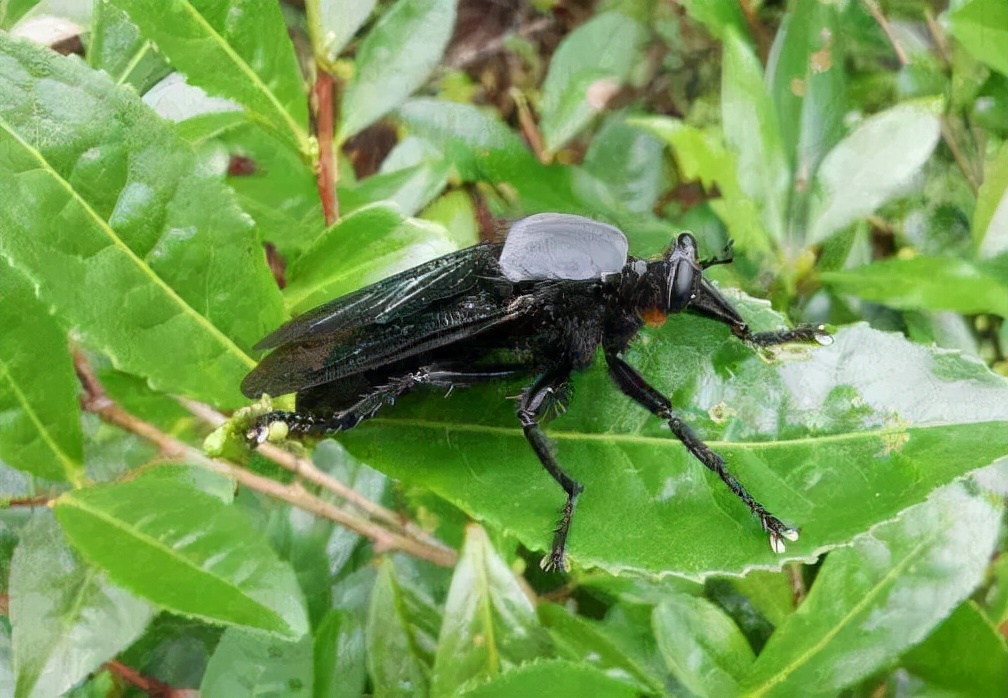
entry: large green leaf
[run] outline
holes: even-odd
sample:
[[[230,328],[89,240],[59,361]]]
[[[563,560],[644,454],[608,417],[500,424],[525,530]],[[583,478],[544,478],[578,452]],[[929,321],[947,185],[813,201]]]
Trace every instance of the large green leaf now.
[[[9,465],[46,479],[80,484],[83,480],[82,439],[78,401],[79,382],[74,374],[67,348],[67,337],[35,295],[27,278],[0,259],[0,351],[0,458]]]
[[[401,104],[425,81],[440,59],[451,36],[455,21],[455,0],[398,0],[381,18],[369,32],[356,53],[354,75],[343,94],[337,140],[341,143]]]
[[[81,561],[68,546],[49,511],[37,513],[23,532],[10,564],[10,613],[16,681],[15,697],[58,696],[132,643],[144,630],[156,611],[151,605],[109,582],[100,570]]]
[[[514,573],[493,549],[482,529],[470,525],[446,601],[431,681],[431,696],[453,696],[468,682],[477,683],[499,674],[508,667],[536,658],[547,648],[546,636],[537,619],[531,602],[519,585]]]
[[[732,337],[726,328],[688,316],[675,316],[662,329],[642,335],[627,356],[659,389],[670,393],[680,412],[726,461],[729,469],[772,511],[802,530],[801,539],[788,549],[792,556],[808,559],[899,513],[947,482],[1008,453],[1008,382],[968,358],[915,344],[861,325],[840,330],[833,346],[795,349],[799,356],[769,364]],[[548,425],[560,464],[584,485],[569,540],[569,555],[576,566],[668,572],[698,577],[778,564],[791,556],[775,556],[748,510],[648,413],[617,392],[600,365],[575,378],[576,394],[566,413]],[[425,398],[411,396],[339,438],[353,453],[390,475],[430,488],[496,529],[511,531],[531,549],[548,550],[551,527],[564,500],[562,491],[540,466],[517,425],[511,400],[521,384],[497,388],[478,388]],[[758,330],[775,326],[781,321],[762,304],[739,299],[740,311]]]
[[[822,273],[820,279],[838,293],[852,295],[902,309],[951,310],[967,314],[992,313],[1008,318],[1008,268],[1002,263],[975,263],[952,257],[934,257],[921,256],[909,259],[889,259],[847,270]]]
[[[85,343],[109,355],[117,367],[143,377],[159,390],[184,393],[224,406],[241,404],[238,381],[255,362],[244,351],[283,318],[280,298],[256,244],[249,219],[236,206],[229,190],[217,179],[205,173],[205,166],[186,145],[128,89],[116,88],[104,74],[90,71],[80,62],[0,35],[0,200],[0,253],[36,284],[39,295]]]
[[[134,480],[75,491],[61,496],[55,504],[56,515],[75,548],[125,588],[173,612],[220,624],[243,626],[288,639],[299,639],[309,628],[303,598],[291,568],[279,560],[262,536],[251,527],[247,518],[234,507],[181,481],[142,477]]]
[[[144,36],[155,42],[176,69],[186,74],[190,83],[202,87],[210,94],[232,99],[245,107],[251,119],[277,134],[305,154],[309,152],[307,99],[300,71],[279,6],[274,3],[260,3],[243,0],[170,0],[154,3],[143,0],[113,0],[140,29]]]
[[[749,697],[807,695],[833,695],[887,665],[929,634],[980,582],[997,539],[1001,511],[983,496],[969,494],[957,483],[897,518],[858,538],[852,547],[833,552],[826,560],[807,598],[796,612],[774,632],[745,681],[742,695]]]
[[[868,118],[826,155],[814,180],[808,236],[809,243],[821,242],[837,231],[874,211],[881,205],[907,188],[931,154],[940,137],[939,119],[929,109],[917,104],[901,104]]]

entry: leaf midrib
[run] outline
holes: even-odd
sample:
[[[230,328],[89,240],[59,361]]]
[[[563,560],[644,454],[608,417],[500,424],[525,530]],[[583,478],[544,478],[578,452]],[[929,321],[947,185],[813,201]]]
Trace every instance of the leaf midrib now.
[[[894,426],[875,429],[770,441],[734,441],[704,440],[709,446],[728,447],[746,450],[760,450],[813,444],[838,443],[861,440],[877,439],[914,432],[934,430],[954,426],[976,426],[988,424],[1008,424],[1004,421],[993,420],[985,422],[969,422],[912,426]],[[447,422],[414,418],[387,418],[377,417],[369,420],[376,425],[407,427],[443,431],[481,433],[488,435],[524,438],[521,428],[460,422]],[[547,431],[551,440],[634,444],[655,446],[666,445],[678,445],[679,441],[671,433],[666,436],[646,436],[634,433],[598,432],[585,432],[570,430]]]

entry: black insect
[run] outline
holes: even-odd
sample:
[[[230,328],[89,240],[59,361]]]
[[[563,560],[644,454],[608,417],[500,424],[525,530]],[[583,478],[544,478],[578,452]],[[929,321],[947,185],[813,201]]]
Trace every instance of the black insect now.
[[[672,433],[747,505],[769,534],[771,549],[783,553],[783,539],[796,540],[798,534],[759,504],[725,468],[725,463],[675,413],[669,399],[654,388],[620,356],[645,322],[660,322],[667,314],[685,311],[727,324],[736,336],[756,346],[831,340],[821,326],[753,334],[729,301],[702,276],[704,268],[731,261],[731,256],[699,261],[695,238],[683,232],[658,260],[629,257],[627,238],[617,228],[578,216],[546,212],[515,222],[503,244],[484,244],[457,251],[388,278],[323,305],[287,323],[262,340],[256,348],[274,350],[242,381],[242,391],[250,398],[296,392],[296,412],[273,412],[261,418],[248,437],[260,442],[268,436],[270,424],[280,421],[296,434],[318,434],[348,430],[418,385],[449,389],[520,375],[532,377],[518,399],[517,416],[526,438],[545,469],[568,494],[550,552],[541,565],[546,569],[565,568],[565,547],[576,499],[582,489],[556,462],[539,422],[566,404],[572,372],[589,366],[602,346],[610,375],[620,390],[669,424]]]

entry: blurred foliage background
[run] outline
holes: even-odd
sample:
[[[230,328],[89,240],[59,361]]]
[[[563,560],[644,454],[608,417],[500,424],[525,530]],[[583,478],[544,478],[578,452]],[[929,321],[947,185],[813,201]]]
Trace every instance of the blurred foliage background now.
[[[586,2],[494,0],[262,0],[0,0],[0,492],[0,694],[22,696],[204,695],[209,696],[635,696],[1008,696],[1008,538],[1004,515],[1008,478],[1008,5],[1002,0],[634,0]],[[801,529],[801,540],[777,557],[745,509],[661,427],[611,387],[603,367],[579,375],[569,412],[548,425],[561,463],[586,486],[571,533],[569,575],[542,574],[537,566],[563,495],[536,462],[512,416],[517,384],[408,398],[357,429],[309,448],[244,447],[239,382],[259,357],[251,346],[293,314],[444,253],[501,236],[508,220],[543,211],[577,212],[621,227],[637,256],[655,255],[687,228],[709,257],[734,240],[735,262],[709,271],[757,330],[799,322],[826,323],[837,332],[834,346],[757,355],[718,326],[684,316],[644,332],[628,355],[768,507]]]

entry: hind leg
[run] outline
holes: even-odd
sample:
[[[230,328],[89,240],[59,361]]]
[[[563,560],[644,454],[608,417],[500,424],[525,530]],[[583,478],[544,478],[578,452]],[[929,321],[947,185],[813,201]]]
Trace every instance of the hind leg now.
[[[375,415],[383,406],[393,405],[398,398],[418,386],[427,386],[445,388],[465,387],[510,376],[521,370],[521,366],[508,364],[469,367],[451,363],[435,363],[389,379],[360,396],[349,404],[327,415],[320,416],[319,411],[325,408],[325,386],[313,393],[307,391],[298,394],[298,412],[274,411],[260,417],[247,435],[250,441],[261,444],[268,439],[271,425],[279,422],[286,425],[290,433],[304,436],[334,433],[351,429],[362,421]],[[337,404],[346,404],[345,398],[341,400],[337,389],[333,396]]]

